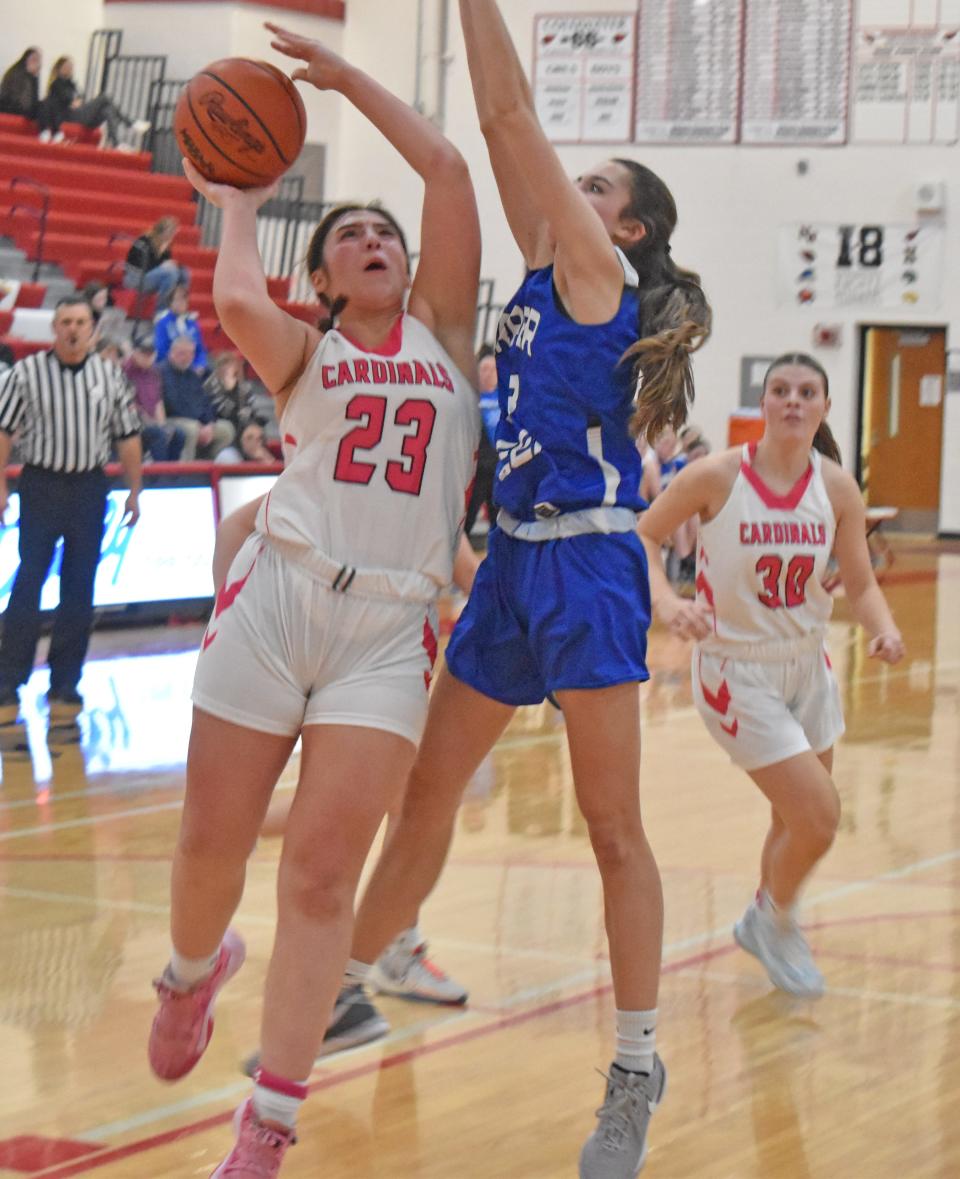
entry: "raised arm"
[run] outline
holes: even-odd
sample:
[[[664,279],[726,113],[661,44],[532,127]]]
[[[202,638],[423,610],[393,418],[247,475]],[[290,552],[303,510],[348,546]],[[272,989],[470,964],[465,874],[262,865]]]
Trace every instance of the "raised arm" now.
[[[308,81],[319,88],[336,90],[373,124],[421,178],[425,186],[421,231],[420,258],[410,298],[410,311],[428,324],[462,367],[471,368],[480,261],[480,231],[475,196],[465,160],[437,127],[362,71],[356,69],[321,44],[268,23],[267,27],[274,35],[273,48],[307,63],[292,73],[293,79]]]
[[[243,190],[206,181],[189,161],[184,160],[183,169],[193,185],[205,198],[223,210],[221,241],[214,273],[213,295],[217,314],[226,333],[257,372],[267,389],[278,398],[277,412],[280,417],[286,393],[303,371],[320,338],[318,330],[287,314],[270,297],[257,242],[256,225],[258,208],[274,195],[274,187]]]
[[[828,491],[837,521],[834,550],[844,588],[854,616],[869,636],[869,655],[890,663],[899,662],[905,650],[902,638],[872,569],[866,538],[865,511],[858,486],[850,474],[824,463]]]
[[[460,0],[460,11],[481,128],[488,145],[503,204],[515,236],[530,265],[543,265],[546,242],[553,244],[559,287],[572,314],[585,322],[598,321],[611,315],[623,285],[623,272],[608,233],[596,212],[571,182],[537,118],[530,88],[496,0]]]

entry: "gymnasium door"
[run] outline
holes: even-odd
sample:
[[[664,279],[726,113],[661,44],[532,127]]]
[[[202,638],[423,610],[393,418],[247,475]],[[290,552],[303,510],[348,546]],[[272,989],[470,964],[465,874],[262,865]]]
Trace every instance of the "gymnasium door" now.
[[[898,526],[917,531],[935,531],[938,523],[945,371],[945,329],[937,328],[879,326],[863,328],[863,349],[860,445],[860,474],[868,506],[887,506],[899,508]]]

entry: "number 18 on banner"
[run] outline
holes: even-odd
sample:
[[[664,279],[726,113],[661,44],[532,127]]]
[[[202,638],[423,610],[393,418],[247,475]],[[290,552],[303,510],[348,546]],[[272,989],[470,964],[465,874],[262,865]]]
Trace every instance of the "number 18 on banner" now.
[[[943,231],[940,226],[912,224],[851,224],[809,223],[782,227],[779,236],[778,291],[781,302],[801,306],[836,307],[935,308],[940,304],[942,275]]]

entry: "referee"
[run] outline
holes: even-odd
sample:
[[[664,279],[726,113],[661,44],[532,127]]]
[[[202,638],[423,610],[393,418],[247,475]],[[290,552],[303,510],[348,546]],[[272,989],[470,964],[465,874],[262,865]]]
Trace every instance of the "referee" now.
[[[50,685],[48,700],[52,722],[72,720],[84,707],[77,689],[92,627],[94,586],[103,535],[108,484],[104,469],[114,440],[129,493],[124,520],[131,527],[139,517],[138,499],[141,483],[141,449],[138,418],[127,383],[118,367],[90,352],[94,323],[90,305],[77,295],[59,300],[53,318],[54,344],[52,350],[25,358],[0,377],[0,524],[8,502],[6,471],[14,433],[19,431],[25,460],[19,484],[20,504],[19,566],[5,616],[0,651],[0,724],[14,723],[19,707],[17,689],[29,679],[39,638],[41,593],[59,541],[63,539],[59,605],[56,612],[49,649]]]

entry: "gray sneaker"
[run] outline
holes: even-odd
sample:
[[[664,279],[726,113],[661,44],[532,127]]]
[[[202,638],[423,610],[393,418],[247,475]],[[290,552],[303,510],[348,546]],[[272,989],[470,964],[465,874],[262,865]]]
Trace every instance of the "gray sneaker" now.
[[[785,922],[779,921],[753,901],[734,926],[733,935],[740,947],[757,958],[763,964],[773,985],[788,993],[800,998],[814,998],[822,995],[825,988],[824,978],[817,967],[808,944],[796,922],[790,919]]]
[[[468,998],[468,991],[428,957],[428,945],[424,942],[409,950],[402,937],[395,940],[373,965],[370,974],[370,985],[376,992],[406,999],[452,1006],[464,1005]]]
[[[603,1106],[597,1111],[598,1125],[585,1143],[580,1155],[579,1170],[580,1179],[635,1179],[644,1165],[647,1153],[647,1132],[651,1116],[663,1098],[666,1087],[666,1072],[660,1057],[655,1055],[653,1071],[649,1074],[627,1072],[613,1062],[607,1079],[608,1085]]]
[[[329,1026],[326,1032],[318,1059],[382,1038],[390,1031],[390,1025],[367,998],[361,985],[341,988]],[[246,1059],[241,1066],[244,1073],[252,1077],[260,1062],[259,1050]]]

